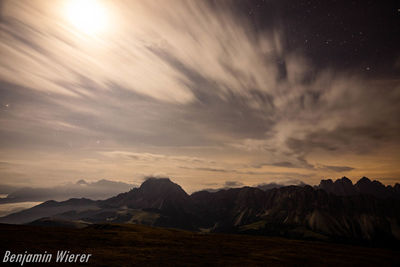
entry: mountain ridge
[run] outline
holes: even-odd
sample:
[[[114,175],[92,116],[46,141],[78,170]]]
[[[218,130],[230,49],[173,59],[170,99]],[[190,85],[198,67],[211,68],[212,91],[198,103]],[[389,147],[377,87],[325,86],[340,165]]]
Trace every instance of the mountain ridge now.
[[[334,181],[322,180],[319,186],[288,186],[264,190],[254,187],[246,187],[226,189],[215,192],[200,191],[189,195],[177,184],[166,178],[149,178],[139,187],[105,200],[73,199],[62,202],[48,201],[29,209],[0,218],[0,223],[29,223],[33,221],[42,222],[38,219],[45,217],[47,225],[53,218],[56,222],[65,221],[77,221],[90,224],[107,222],[120,223],[135,223],[200,231],[245,233],[288,236],[289,237],[324,240],[333,239],[338,240],[378,242],[400,242],[400,201],[396,194],[384,194],[380,192],[378,196],[366,193],[376,186],[383,188],[378,183],[365,179],[355,185],[346,177]],[[387,187],[389,191],[394,189]]]
[[[328,192],[336,195],[347,196],[363,194],[373,195],[373,196],[381,198],[395,197],[400,198],[400,185],[398,182],[393,186],[389,185],[385,186],[380,182],[376,180],[371,181],[370,179],[364,176],[354,184],[351,180],[346,177],[343,177],[334,181],[334,183],[331,179],[321,180],[321,181],[317,188],[322,189]]]

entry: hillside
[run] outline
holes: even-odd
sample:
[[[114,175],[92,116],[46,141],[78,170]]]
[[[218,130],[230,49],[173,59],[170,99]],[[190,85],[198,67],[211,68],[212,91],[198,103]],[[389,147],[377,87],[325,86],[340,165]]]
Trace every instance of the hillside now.
[[[43,252],[54,253],[58,250],[68,250],[72,253],[89,253],[93,255],[89,262],[91,266],[202,266],[206,265],[247,266],[251,265],[276,266],[288,265],[317,266],[392,266],[400,264],[400,254],[398,250],[361,247],[277,238],[245,235],[215,234],[196,233],[187,231],[152,227],[140,225],[106,224],[97,224],[81,229],[58,227],[25,226],[17,225],[0,225],[0,238],[8,242],[0,242],[0,251],[10,250],[14,253],[22,253],[29,248],[29,252],[39,253]],[[56,264],[46,263],[46,266],[60,266]]]

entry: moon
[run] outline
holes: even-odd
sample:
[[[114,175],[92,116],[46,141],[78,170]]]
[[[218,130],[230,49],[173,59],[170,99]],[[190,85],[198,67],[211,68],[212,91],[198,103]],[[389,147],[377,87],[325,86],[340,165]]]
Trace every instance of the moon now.
[[[108,23],[108,18],[107,9],[103,2],[99,0],[70,0],[66,2],[66,15],[69,22],[76,30],[87,35],[97,35],[103,32],[107,29]]]

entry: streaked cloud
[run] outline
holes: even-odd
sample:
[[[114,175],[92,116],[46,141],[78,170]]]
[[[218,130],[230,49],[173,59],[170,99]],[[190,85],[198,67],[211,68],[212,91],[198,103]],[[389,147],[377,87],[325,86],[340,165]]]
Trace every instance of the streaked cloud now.
[[[3,1],[0,28],[1,39],[0,84],[0,130],[1,160],[15,164],[0,169],[6,182],[11,183],[15,177],[22,183],[27,181],[39,183],[46,176],[46,182],[57,183],[88,176],[92,179],[116,177],[127,182],[151,174],[173,175],[189,191],[206,183],[221,183],[227,179],[253,184],[278,178],[304,179],[308,184],[339,172],[349,176],[398,177],[400,116],[400,81],[377,77],[371,78],[348,70],[315,66],[301,50],[289,50],[285,44],[289,34],[278,26],[263,29],[255,27],[247,18],[238,15],[231,2],[183,1],[154,2],[150,1],[102,1],[110,15],[108,29],[94,37],[80,32],[66,21],[63,1]],[[379,155],[381,162],[373,164]]]

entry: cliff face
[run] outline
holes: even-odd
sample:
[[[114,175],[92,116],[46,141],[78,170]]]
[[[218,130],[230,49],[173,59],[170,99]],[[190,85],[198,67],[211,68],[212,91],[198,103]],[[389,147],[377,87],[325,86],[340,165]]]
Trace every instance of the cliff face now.
[[[321,235],[332,238],[348,240],[383,240],[400,239],[399,227],[400,217],[400,206],[398,200],[377,198],[371,195],[338,196],[319,189],[315,189],[309,186],[300,187],[296,186],[277,188],[265,192],[255,188],[244,188],[225,190],[214,193],[199,192],[191,196],[197,205],[203,208],[201,216],[210,219],[204,227],[211,227],[212,231],[222,232],[235,230],[255,233],[291,235],[304,238],[306,234]]]
[[[358,194],[372,195],[379,198],[388,198],[392,197],[395,198],[400,198],[400,184],[396,183],[395,186],[385,186],[380,182],[375,180],[373,181],[366,177],[361,178],[358,182],[353,185],[351,180],[345,177],[339,179],[334,182],[330,179],[322,180],[317,188],[325,190],[327,192],[337,195],[343,196],[360,195]]]
[[[330,193],[331,193],[344,196],[357,194],[357,191],[353,184],[351,180],[345,177],[341,178],[343,179],[339,179],[334,182],[330,179],[326,180],[322,180],[319,186],[322,189]]]

